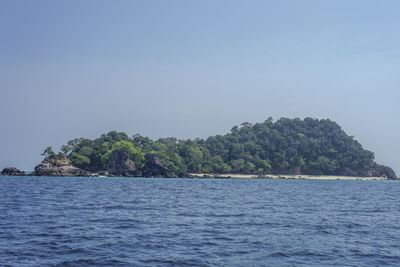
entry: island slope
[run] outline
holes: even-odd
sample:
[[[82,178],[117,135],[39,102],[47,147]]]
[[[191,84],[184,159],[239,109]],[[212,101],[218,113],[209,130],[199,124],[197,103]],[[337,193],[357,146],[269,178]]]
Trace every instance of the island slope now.
[[[263,122],[254,124],[246,122],[232,128],[230,132],[224,135],[211,136],[206,139],[180,140],[172,137],[155,140],[136,134],[130,137],[125,133],[113,131],[103,135],[93,140],[82,138],[77,138],[70,141],[62,149],[74,167],[90,172],[107,172],[113,159],[113,151],[120,151],[125,153],[131,162],[129,168],[136,171],[130,172],[130,176],[180,176],[190,173],[205,173],[222,174],[227,173],[264,175],[268,174],[315,175],[332,175],[378,177],[385,177],[389,179],[397,179],[396,175],[391,168],[376,163],[372,152],[365,149],[353,137],[346,134],[338,124],[328,119],[294,119],[282,118],[274,122],[271,117]],[[45,150],[46,157],[55,156],[50,147]],[[113,172],[116,173],[115,166],[119,165],[113,163]],[[155,167],[159,171],[152,171]]]

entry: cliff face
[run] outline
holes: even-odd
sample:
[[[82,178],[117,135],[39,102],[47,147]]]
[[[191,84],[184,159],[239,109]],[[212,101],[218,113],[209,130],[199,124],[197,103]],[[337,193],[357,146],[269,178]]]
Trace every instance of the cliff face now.
[[[90,174],[86,171],[72,165],[72,163],[65,154],[60,153],[54,156],[44,159],[40,164],[35,167],[34,174],[36,176],[64,176],[68,177],[83,176],[87,176]]]
[[[116,150],[112,152],[110,160],[108,164],[108,171],[109,175],[115,176],[126,177],[175,177],[176,175],[172,172],[170,172],[166,164],[159,158],[151,153],[147,153],[145,156],[145,163],[143,168],[139,169],[135,166],[134,162],[130,159],[128,154],[122,151]]]
[[[134,177],[142,176],[140,171],[136,169],[134,162],[130,159],[128,154],[124,152],[116,150],[114,150],[111,155],[110,162],[109,160],[108,167],[108,173],[113,176]]]
[[[176,177],[176,174],[170,171],[169,170],[166,164],[159,158],[155,155],[150,153],[148,153],[144,156],[146,161],[142,171],[144,176],[147,177]]]

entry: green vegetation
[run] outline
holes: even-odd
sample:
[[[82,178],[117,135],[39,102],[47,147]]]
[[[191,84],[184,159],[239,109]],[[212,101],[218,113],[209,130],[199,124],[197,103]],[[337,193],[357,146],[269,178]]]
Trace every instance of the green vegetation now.
[[[262,123],[253,124],[246,122],[232,128],[229,134],[212,136],[206,139],[180,140],[172,137],[159,139],[155,141],[137,134],[131,137],[125,133],[113,131],[92,140],[82,138],[70,140],[62,149],[76,166],[91,171],[107,170],[108,161],[113,150],[121,150],[127,153],[139,168],[143,166],[145,153],[152,153],[158,156],[168,167],[171,171],[181,174],[188,172],[262,174],[274,173],[344,175],[350,170],[367,170],[375,166],[373,153],[364,149],[353,137],[346,134],[339,125],[330,120],[320,120],[308,118],[303,120],[282,118],[275,122],[270,118]],[[45,151],[46,155],[52,152],[48,147]]]
[[[55,152],[53,150],[51,146],[50,146],[46,148],[41,155],[45,157],[45,158],[49,158],[55,156]]]

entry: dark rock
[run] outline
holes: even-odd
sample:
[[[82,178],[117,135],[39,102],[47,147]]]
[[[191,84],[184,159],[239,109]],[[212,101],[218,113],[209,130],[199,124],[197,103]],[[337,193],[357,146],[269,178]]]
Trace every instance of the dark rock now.
[[[68,177],[85,176],[89,176],[88,172],[77,167],[73,166],[71,160],[64,154],[60,153],[56,155],[45,159],[39,164],[35,167],[34,174],[36,176],[64,176]]]
[[[14,167],[7,167],[2,170],[1,175],[8,176],[24,176],[25,174],[26,173]]]
[[[376,163],[371,167],[367,167],[360,169],[345,169],[343,173],[340,174],[343,175],[361,177],[383,177],[389,179],[398,179],[394,171],[389,167],[382,165],[376,164]]]
[[[398,179],[394,170],[387,166],[376,164],[372,171],[370,176],[377,177],[384,177],[388,179]]]
[[[143,176],[146,177],[163,177],[167,178],[172,177],[176,177],[176,174],[168,170],[168,168],[166,164],[159,158],[155,155],[148,152],[145,156],[145,164],[142,170]]]
[[[111,157],[108,166],[108,171],[109,175],[115,176],[130,177],[136,177],[141,176],[141,171],[137,170],[134,163],[130,158],[128,154],[122,151],[114,150],[111,155]]]

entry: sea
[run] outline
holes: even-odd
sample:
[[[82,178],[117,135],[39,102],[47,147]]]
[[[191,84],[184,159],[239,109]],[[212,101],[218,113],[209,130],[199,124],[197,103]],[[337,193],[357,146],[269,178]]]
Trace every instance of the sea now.
[[[396,181],[240,179],[83,178],[17,177],[0,177],[0,266],[259,266],[400,266],[400,182]]]

